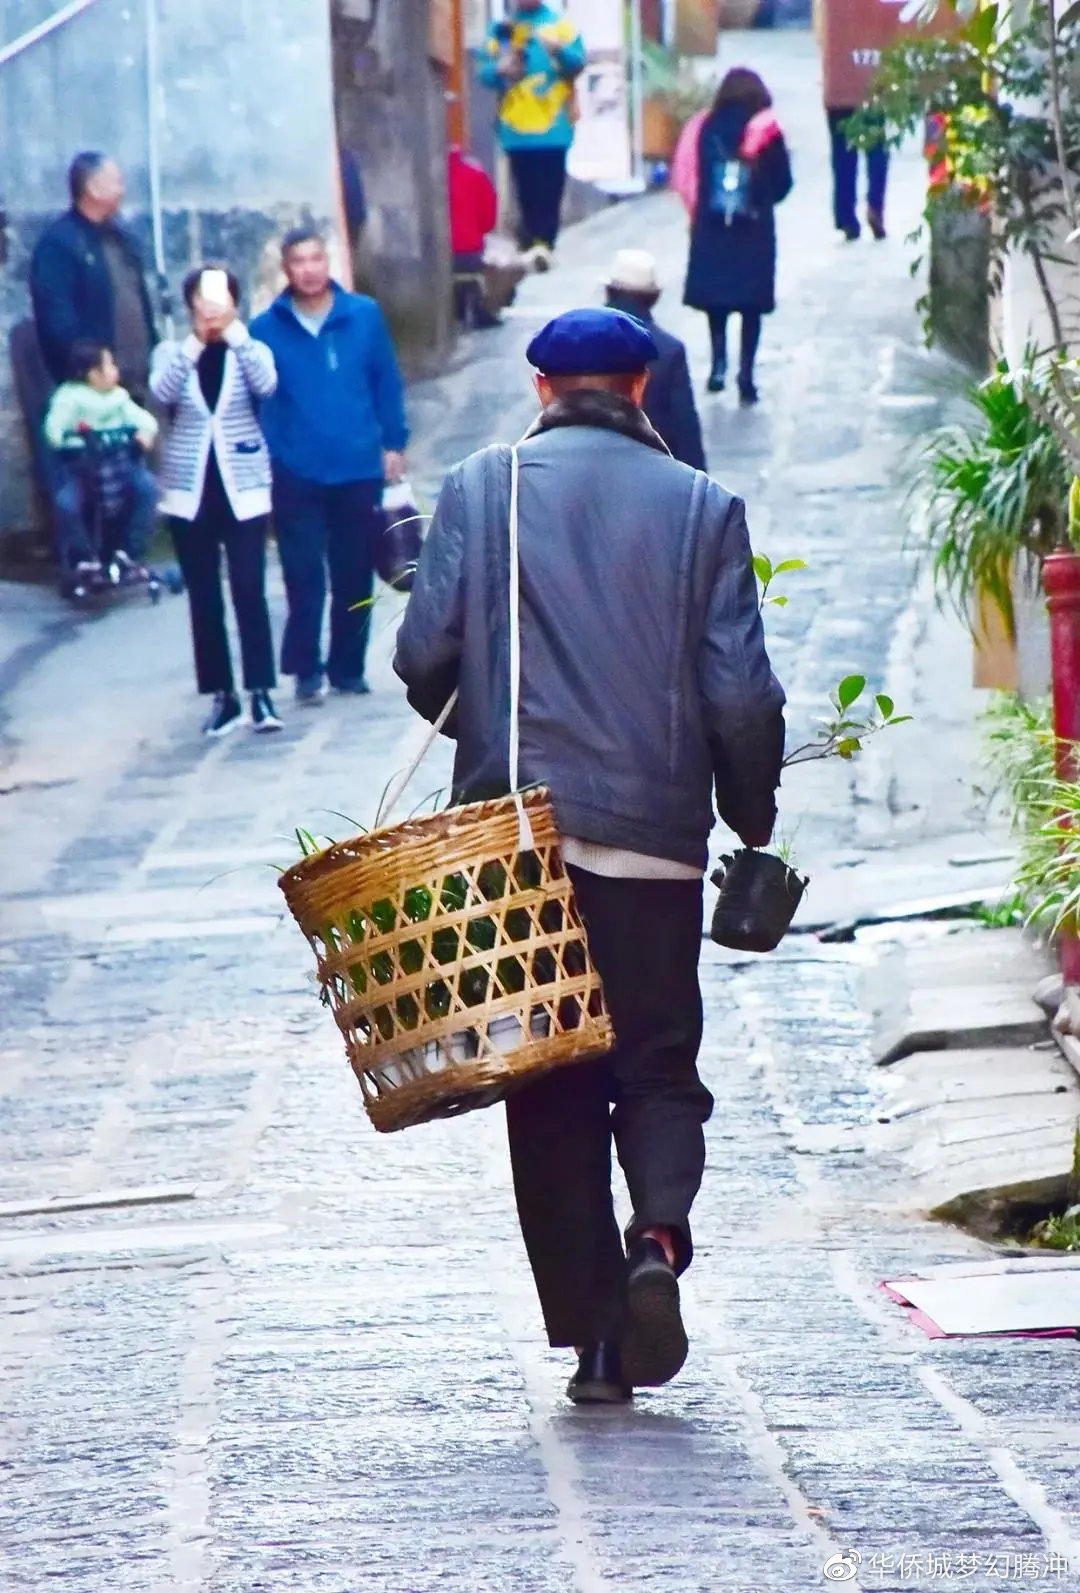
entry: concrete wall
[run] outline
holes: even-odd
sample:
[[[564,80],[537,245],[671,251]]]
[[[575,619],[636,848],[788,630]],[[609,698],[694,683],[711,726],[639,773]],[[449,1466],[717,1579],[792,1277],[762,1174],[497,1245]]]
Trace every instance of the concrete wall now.
[[[148,6],[156,6],[159,46],[153,113],[158,117],[166,272],[174,292],[189,265],[209,256],[229,261],[258,308],[277,286],[275,242],[283,229],[302,219],[337,224],[337,176],[328,0],[95,0],[89,9],[0,69],[0,203],[9,215],[9,256],[0,278],[0,531],[26,525],[30,513],[24,437],[12,394],[7,348],[9,326],[27,313],[26,272],[30,252],[44,223],[67,204],[65,170],[75,150],[98,147],[116,154],[128,173],[128,215],[151,257],[147,43]],[[0,0],[0,38],[7,43],[57,10],[59,0]]]
[[[451,341],[451,277],[447,191],[446,97],[442,75],[427,57],[428,0],[336,0],[332,8],[335,92],[340,140],[357,157],[363,173],[369,211],[361,255],[361,273],[386,310],[405,359],[415,370],[436,365]]]

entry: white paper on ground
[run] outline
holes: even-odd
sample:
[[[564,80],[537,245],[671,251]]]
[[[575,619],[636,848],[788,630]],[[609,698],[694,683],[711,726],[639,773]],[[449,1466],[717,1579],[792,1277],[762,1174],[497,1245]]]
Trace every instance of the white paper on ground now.
[[[918,1309],[924,1312],[944,1333],[952,1335],[1019,1332],[1061,1328],[1080,1327],[1080,1270],[1055,1267],[1046,1270],[904,1281],[900,1292]]]

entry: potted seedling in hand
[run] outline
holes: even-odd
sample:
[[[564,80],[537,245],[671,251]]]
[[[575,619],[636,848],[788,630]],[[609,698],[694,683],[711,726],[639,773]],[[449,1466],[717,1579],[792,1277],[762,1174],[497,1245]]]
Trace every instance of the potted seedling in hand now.
[[[774,951],[789,928],[810,880],[793,869],[783,847],[779,856],[754,848],[745,848],[725,857],[711,878],[721,891],[713,919],[711,937],[719,944],[732,949],[760,952]],[[820,721],[817,735],[784,757],[782,768],[836,757],[848,762],[862,751],[867,740],[885,729],[909,721],[910,715],[896,715],[893,699],[882,693],[868,701],[866,677],[852,674],[841,680],[830,698],[830,713]],[[765,555],[755,555],[754,568],[761,586],[761,607],[787,605],[788,597],[771,593],[776,576],[805,568],[804,560],[784,560],[774,566]]]

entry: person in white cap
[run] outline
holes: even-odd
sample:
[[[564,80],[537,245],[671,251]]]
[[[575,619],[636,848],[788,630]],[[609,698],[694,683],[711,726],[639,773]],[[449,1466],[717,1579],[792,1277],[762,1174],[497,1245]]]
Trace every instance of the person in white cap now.
[[[607,305],[632,316],[651,332],[660,354],[652,364],[643,406],[648,419],[675,458],[694,469],[707,470],[699,417],[694,399],[686,349],[679,339],[655,323],[652,312],[661,295],[655,259],[646,250],[624,249],[616,253],[606,285]]]

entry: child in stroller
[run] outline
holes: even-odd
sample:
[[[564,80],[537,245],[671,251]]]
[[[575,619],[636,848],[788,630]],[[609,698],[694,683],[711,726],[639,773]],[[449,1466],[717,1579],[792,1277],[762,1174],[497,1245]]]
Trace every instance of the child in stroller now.
[[[108,586],[146,584],[155,599],[160,587],[140,563],[152,532],[157,502],[157,485],[143,457],[153,446],[159,426],[154,416],[136,403],[119,383],[119,373],[111,350],[99,343],[81,340],[72,346],[68,379],[54,394],[43,426],[49,449],[58,560],[64,589],[75,600]]]

